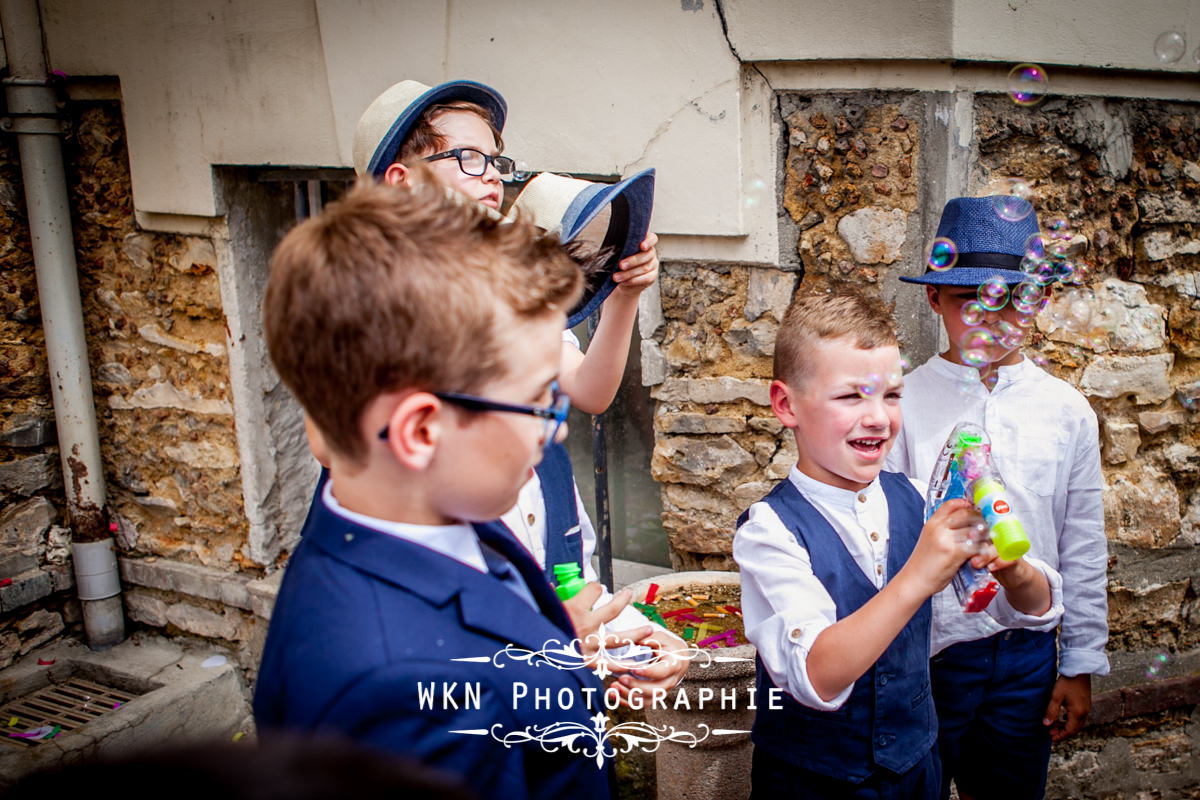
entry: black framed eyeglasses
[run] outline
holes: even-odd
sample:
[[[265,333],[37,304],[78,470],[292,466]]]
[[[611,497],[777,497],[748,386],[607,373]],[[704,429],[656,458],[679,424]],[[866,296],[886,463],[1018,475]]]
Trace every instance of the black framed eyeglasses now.
[[[566,421],[570,405],[569,397],[559,389],[557,382],[551,385],[552,398],[550,405],[545,407],[506,403],[455,392],[432,392],[433,395],[444,401],[471,411],[517,413],[535,416],[544,419],[543,440],[547,446],[553,442],[562,424]],[[379,434],[379,438],[384,440],[388,439],[388,429],[384,428]]]
[[[467,175],[477,177],[484,175],[489,164],[493,165],[502,178],[511,178],[515,170],[515,162],[512,158],[501,155],[490,155],[472,148],[457,148],[425,157],[424,161],[429,162],[451,158],[455,158],[462,172]]]

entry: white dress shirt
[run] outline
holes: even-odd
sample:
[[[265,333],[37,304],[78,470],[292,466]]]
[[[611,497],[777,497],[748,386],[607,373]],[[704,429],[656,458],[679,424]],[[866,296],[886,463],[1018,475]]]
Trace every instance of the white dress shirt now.
[[[1028,554],[1050,565],[1062,575],[1064,609],[1059,640],[1059,672],[1066,676],[1109,673],[1109,662],[1104,650],[1107,639],[1107,542],[1104,527],[1101,472],[1097,417],[1086,399],[1069,384],[1050,375],[1025,358],[1016,365],[998,367],[996,384],[990,392],[979,379],[977,370],[935,356],[905,377],[902,401],[903,426],[885,467],[927,481],[947,437],[957,422],[968,421],[981,426],[990,437],[993,461],[1006,485],[1015,517],[1020,520],[1032,544]],[[984,615],[960,613],[952,588],[934,598],[934,654],[953,643],[984,638],[1004,628]],[[1049,622],[1040,629],[1051,630],[1056,626]]]
[[[500,518],[532,555],[540,566],[545,569],[546,512],[540,480],[536,473],[522,488],[516,505]],[[599,578],[591,563],[597,544],[597,535],[584,506],[577,487],[573,482],[576,506],[579,521],[583,555],[583,577],[587,583],[598,582]],[[626,631],[649,624],[656,628],[662,627],[649,621],[640,611],[630,604],[612,621],[605,626],[608,631]],[[598,608],[608,604],[614,595],[602,586],[602,594],[593,607]],[[642,602],[645,597],[632,597],[633,601]]]
[[[746,522],[739,527],[733,543],[733,555],[741,570],[741,604],[747,638],[754,644],[772,681],[803,705],[820,710],[837,710],[850,696],[854,683],[828,701],[822,700],[812,686],[807,671],[807,656],[819,634],[838,620],[834,601],[813,571],[809,554],[766,502],[752,504]],[[878,478],[861,492],[843,490],[815,480],[793,467],[787,477],[833,528],[861,570],[880,589],[890,577],[887,573],[889,514],[887,500]],[[1033,561],[1049,577],[1054,598],[1048,613],[1035,617],[1013,610],[1002,589],[985,611],[1011,627],[1034,625],[1056,619],[1061,613],[1061,584],[1056,573]],[[919,491],[925,487],[920,482],[912,481]]]

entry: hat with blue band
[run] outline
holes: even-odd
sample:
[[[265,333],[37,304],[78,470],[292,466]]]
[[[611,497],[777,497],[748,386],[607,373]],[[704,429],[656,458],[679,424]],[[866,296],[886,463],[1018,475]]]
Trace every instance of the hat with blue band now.
[[[509,214],[531,221],[548,232],[557,234],[563,244],[572,243],[607,207],[612,212],[602,241],[595,242],[597,249],[612,250],[601,270],[591,276],[583,299],[568,315],[568,327],[573,327],[596,311],[617,285],[613,278],[621,260],[638,252],[648,233],[653,205],[655,170],[651,167],[614,184],[596,182],[550,173],[540,173],[529,182],[514,202]]]
[[[360,118],[356,127],[353,145],[353,162],[357,174],[380,177],[395,160],[405,139],[421,115],[432,105],[457,101],[473,102],[487,110],[497,130],[503,130],[506,117],[506,104],[502,96],[494,89],[478,82],[462,80],[448,82],[432,87],[414,80],[405,80],[393,85],[375,98]]]
[[[953,243],[958,256],[951,267],[940,271],[929,267],[924,275],[917,277],[902,276],[898,279],[907,283],[933,285],[977,286],[998,278],[1011,285],[1029,280],[1029,274],[1021,269],[1021,262],[1025,258],[1030,237],[1040,232],[1037,217],[1028,201],[1013,195],[974,198],[962,197],[949,200],[942,213],[936,236]]]

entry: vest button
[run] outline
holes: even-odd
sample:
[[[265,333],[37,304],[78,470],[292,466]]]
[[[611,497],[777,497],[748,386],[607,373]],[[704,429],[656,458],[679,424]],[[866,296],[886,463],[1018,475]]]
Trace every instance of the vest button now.
[[[889,735],[884,734],[877,737],[877,744],[882,747],[888,746],[892,742],[893,738]]]
[[[887,673],[882,673],[879,677],[879,684],[882,686],[886,686],[890,679],[890,675]]]

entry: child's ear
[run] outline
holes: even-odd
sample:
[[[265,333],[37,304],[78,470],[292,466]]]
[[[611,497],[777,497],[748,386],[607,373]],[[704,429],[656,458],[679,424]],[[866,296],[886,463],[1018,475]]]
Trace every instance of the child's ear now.
[[[782,424],[789,429],[797,426],[797,419],[792,400],[794,389],[781,380],[775,380],[770,384],[769,391],[771,408]]]
[[[928,301],[934,312],[940,315],[942,312],[940,305],[940,287],[936,285],[925,285]]]
[[[389,185],[400,185],[405,183],[409,176],[409,171],[407,167],[398,162],[394,162],[387,167],[382,177],[383,182]]]
[[[432,461],[441,437],[444,420],[444,408],[439,400],[428,392],[414,392],[404,397],[389,416],[387,444],[398,461],[409,470],[418,471],[427,468]]]

